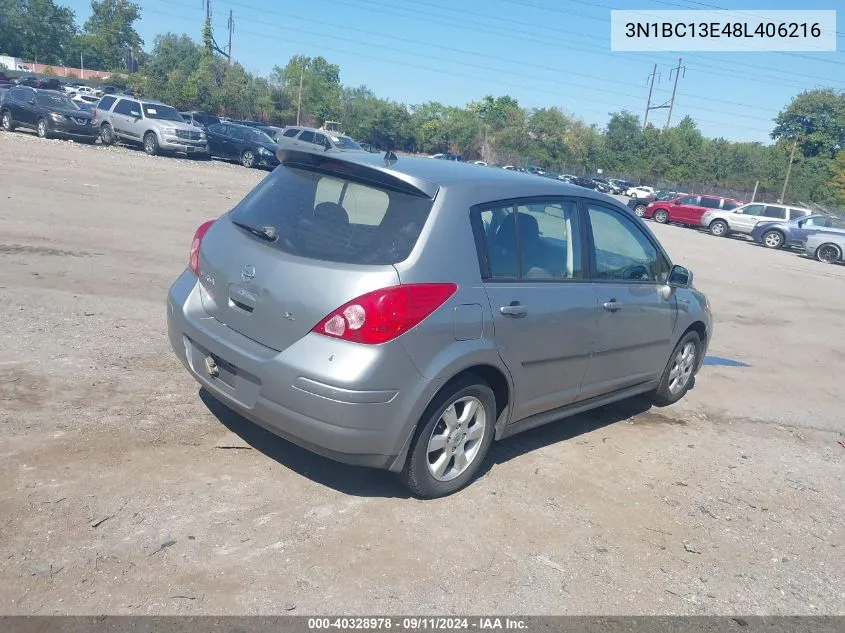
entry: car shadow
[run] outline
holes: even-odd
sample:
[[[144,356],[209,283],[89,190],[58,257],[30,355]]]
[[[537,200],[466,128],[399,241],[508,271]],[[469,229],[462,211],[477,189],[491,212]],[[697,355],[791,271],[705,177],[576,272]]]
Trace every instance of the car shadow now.
[[[410,498],[410,494],[390,472],[339,463],[311,452],[268,431],[248,420],[218,401],[203,387],[199,392],[200,398],[212,414],[227,428],[254,449],[300,475],[320,484],[346,494],[363,497]],[[546,446],[571,439],[616,423],[648,411],[652,405],[645,397],[634,397],[541,426],[494,443],[478,477],[484,476],[492,467]]]

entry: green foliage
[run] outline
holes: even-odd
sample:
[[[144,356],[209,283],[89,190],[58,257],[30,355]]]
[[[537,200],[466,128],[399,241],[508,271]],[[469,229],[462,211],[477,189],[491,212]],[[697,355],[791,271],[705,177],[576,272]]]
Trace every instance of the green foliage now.
[[[52,0],[0,0],[0,42],[10,55],[49,64],[62,64],[69,56],[77,30],[74,11],[66,7],[59,6]]]
[[[83,56],[86,61],[86,67],[104,70],[125,70],[131,51],[140,51],[143,46],[143,41],[134,28],[134,23],[140,19],[140,6],[128,0],[91,0],[92,15],[84,24],[82,34],[75,42],[75,47]]]

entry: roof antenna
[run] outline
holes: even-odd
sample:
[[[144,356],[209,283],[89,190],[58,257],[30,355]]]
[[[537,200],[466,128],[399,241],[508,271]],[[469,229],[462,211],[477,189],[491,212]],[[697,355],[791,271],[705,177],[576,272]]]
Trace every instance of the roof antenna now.
[[[392,149],[388,149],[385,154],[384,159],[385,164],[389,166],[393,164],[398,161],[398,158]]]

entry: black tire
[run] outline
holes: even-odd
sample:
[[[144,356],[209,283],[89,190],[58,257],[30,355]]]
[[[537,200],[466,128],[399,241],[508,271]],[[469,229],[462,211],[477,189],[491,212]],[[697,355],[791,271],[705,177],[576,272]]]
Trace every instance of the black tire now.
[[[114,132],[110,124],[104,123],[100,129],[100,137],[103,144],[108,146],[114,144],[116,140]]]
[[[51,135],[48,121],[43,117],[38,120],[36,129],[37,135],[41,138],[48,139]]]
[[[638,195],[637,192],[632,192],[631,197],[631,198],[635,200],[638,199]]]
[[[669,215],[667,211],[663,209],[657,209],[653,214],[653,218],[655,222],[663,224],[667,224],[669,221]]]
[[[10,111],[4,110],[0,115],[0,126],[4,130],[10,132],[14,131],[15,127],[16,127],[12,119]]]
[[[437,395],[421,418],[415,433],[404,468],[399,474],[400,480],[414,495],[423,498],[433,498],[445,496],[456,492],[470,483],[481,467],[492,443],[495,431],[496,415],[496,402],[492,389],[481,379],[467,374],[448,386]],[[477,451],[465,470],[452,479],[445,481],[435,478],[429,467],[429,442],[436,428],[440,428],[442,414],[459,399],[472,397],[480,402],[485,416],[483,434]],[[453,458],[448,458],[447,466],[453,463]]]
[[[634,206],[634,213],[639,217],[644,217],[646,209],[646,205],[640,204],[638,204]]]
[[[765,232],[762,236],[762,245],[767,248],[774,249],[779,249],[784,246],[785,240],[783,233],[777,230],[772,230]]]
[[[708,227],[710,233],[715,236],[720,237],[724,237],[729,236],[730,230],[727,224],[724,220],[717,219],[711,222]]]
[[[255,155],[251,150],[245,150],[241,156],[241,165],[247,168],[252,168],[256,166],[256,162]]]
[[[145,153],[151,156],[156,156],[159,152],[159,147],[156,135],[154,132],[147,132],[144,136],[143,140]]]
[[[817,248],[816,251],[815,256],[818,261],[831,264],[836,263],[842,260],[842,249],[834,243],[824,243]]]
[[[702,348],[701,340],[697,332],[691,330],[683,336],[672,351],[657,388],[649,394],[651,401],[658,406],[668,406],[680,400],[692,387],[695,381],[695,373],[699,365]],[[690,361],[691,369],[683,384],[673,393],[671,386],[673,369],[678,361],[678,356],[690,342],[694,347],[694,358]]]

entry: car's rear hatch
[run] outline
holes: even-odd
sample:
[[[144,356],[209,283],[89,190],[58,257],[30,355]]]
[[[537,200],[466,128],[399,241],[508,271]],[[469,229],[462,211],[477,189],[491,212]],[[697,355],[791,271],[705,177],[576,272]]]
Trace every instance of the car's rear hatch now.
[[[408,257],[428,216],[432,202],[430,195],[380,170],[366,169],[337,160],[303,165],[289,159],[288,165],[276,169],[230,212],[215,222],[202,241],[199,262],[203,306],[209,315],[238,332],[270,348],[281,351],[303,337],[325,316],[351,299],[373,290],[398,284],[400,280],[394,264]]]

